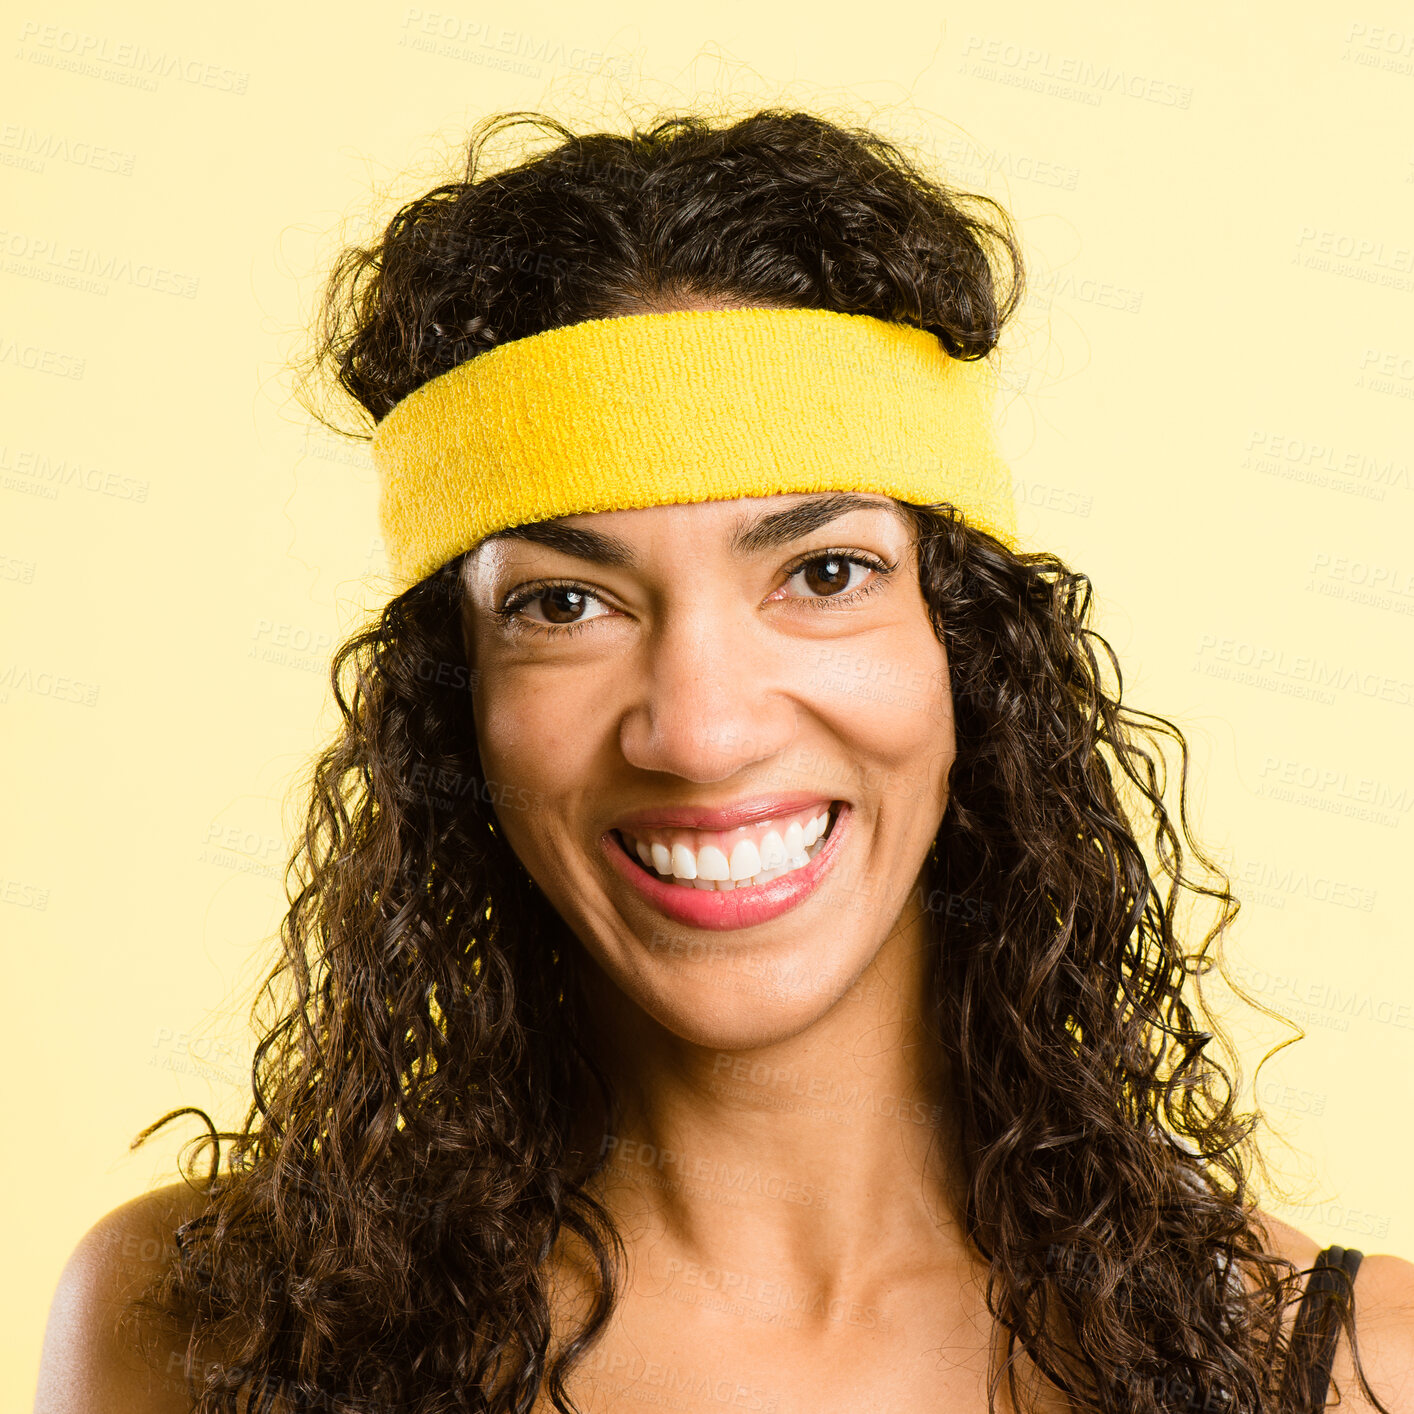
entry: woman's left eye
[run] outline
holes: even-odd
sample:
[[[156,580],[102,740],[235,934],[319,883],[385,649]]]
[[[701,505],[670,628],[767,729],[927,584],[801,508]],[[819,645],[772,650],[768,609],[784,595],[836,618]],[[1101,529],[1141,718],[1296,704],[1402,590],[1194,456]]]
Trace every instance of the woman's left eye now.
[[[827,552],[813,556],[802,563],[790,574],[787,583],[799,580],[806,592],[796,597],[819,600],[835,600],[871,590],[882,583],[883,578],[893,567],[871,557],[855,553]],[[874,571],[873,580],[861,589],[865,571]]]

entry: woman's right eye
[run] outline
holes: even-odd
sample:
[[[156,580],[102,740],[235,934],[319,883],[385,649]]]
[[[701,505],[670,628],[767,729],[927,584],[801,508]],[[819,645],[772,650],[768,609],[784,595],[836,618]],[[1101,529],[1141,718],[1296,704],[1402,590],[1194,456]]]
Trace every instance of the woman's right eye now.
[[[497,617],[508,626],[529,628],[543,632],[572,632],[604,614],[583,615],[586,606],[599,602],[595,595],[574,584],[550,584],[531,587],[513,594],[497,612]],[[527,606],[539,605],[544,616],[538,617],[524,612]]]

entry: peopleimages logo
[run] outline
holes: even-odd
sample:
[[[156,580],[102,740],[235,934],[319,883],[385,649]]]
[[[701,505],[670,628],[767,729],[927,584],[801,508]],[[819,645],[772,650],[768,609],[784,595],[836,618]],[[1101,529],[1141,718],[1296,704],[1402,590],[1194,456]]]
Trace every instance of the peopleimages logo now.
[[[53,376],[78,380],[83,378],[87,360],[65,351],[47,348],[36,344],[25,344],[0,334],[0,365],[8,364]]]
[[[4,269],[8,273],[81,288],[88,292],[107,294],[109,281],[156,293],[175,295],[184,298],[194,298],[199,284],[199,277],[188,273],[173,271],[153,262],[128,258],[86,247],[72,245],[62,239],[0,229],[0,254],[5,260]]]
[[[1098,105],[1108,93],[1183,109],[1190,108],[1193,88],[1108,64],[1100,65],[1082,57],[1059,55],[1043,47],[997,38],[970,34],[965,42],[962,57],[964,72],[976,77],[990,79],[1054,96]]]
[[[708,1155],[693,1156],[643,1141],[623,1139],[613,1134],[605,1134],[601,1143],[601,1152],[613,1155],[620,1164],[653,1169],[661,1173],[665,1167],[671,1167],[679,1181],[709,1183],[735,1198],[742,1194],[766,1197],[804,1206],[824,1207],[828,1205],[829,1191],[822,1186],[803,1182],[792,1175],[773,1173],[748,1162],[734,1163]]]
[[[1204,632],[1195,651],[1194,669],[1249,685],[1265,687],[1333,703],[1335,691],[1345,691],[1401,706],[1414,706],[1414,682],[1305,654],[1288,654],[1287,649]]]
[[[28,19],[21,24],[17,56],[37,64],[153,92],[164,78],[238,95],[245,94],[250,74],[163,50],[153,50],[134,42],[113,40],[109,36],[92,34]]]
[[[141,503],[147,501],[149,482],[87,465],[77,458],[56,457],[35,449],[15,448],[0,442],[0,486],[12,489],[45,493],[47,499],[56,499],[60,488],[70,487],[118,499]]]
[[[51,158],[77,166],[124,176],[132,175],[136,154],[115,149],[87,140],[38,131],[19,124],[8,123],[0,127],[0,163],[42,173],[46,161]]]

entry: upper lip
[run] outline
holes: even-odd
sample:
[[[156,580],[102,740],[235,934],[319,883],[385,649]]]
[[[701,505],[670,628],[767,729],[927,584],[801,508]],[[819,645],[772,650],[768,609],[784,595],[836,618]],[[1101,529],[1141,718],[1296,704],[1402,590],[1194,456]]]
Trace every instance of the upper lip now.
[[[829,806],[835,798],[819,794],[797,793],[786,795],[766,795],[747,798],[726,806],[715,807],[688,805],[649,808],[617,817],[610,829],[684,829],[725,830],[797,812],[815,805]]]

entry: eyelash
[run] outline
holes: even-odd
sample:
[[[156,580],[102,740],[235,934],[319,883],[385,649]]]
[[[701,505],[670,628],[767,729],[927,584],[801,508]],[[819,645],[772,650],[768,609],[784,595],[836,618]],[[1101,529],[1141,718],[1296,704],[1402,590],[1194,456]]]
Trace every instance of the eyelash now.
[[[556,588],[582,589],[591,599],[597,597],[574,580],[536,580],[512,594],[502,605],[492,610],[494,616],[503,626],[522,632],[569,637],[591,626],[592,619],[569,625],[549,625],[519,616],[519,610],[544,591]],[[857,551],[825,550],[811,553],[792,565],[787,572],[787,580],[809,565],[834,558],[874,570],[876,575],[864,584],[841,595],[806,598],[803,602],[828,609],[842,603],[855,603],[882,586],[897,567],[897,563],[889,563],[875,556]]]

